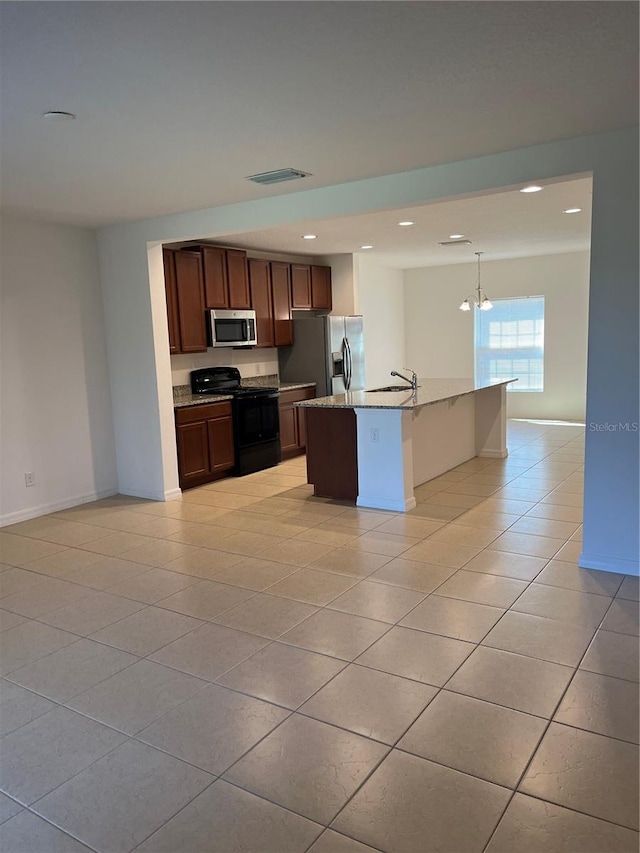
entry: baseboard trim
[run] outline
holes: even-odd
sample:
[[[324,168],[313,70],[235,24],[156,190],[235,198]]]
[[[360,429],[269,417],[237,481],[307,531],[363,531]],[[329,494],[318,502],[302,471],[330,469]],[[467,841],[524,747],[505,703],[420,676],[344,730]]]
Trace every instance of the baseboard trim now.
[[[388,510],[398,512],[405,512],[416,507],[417,503],[414,497],[401,501],[396,501],[384,498],[377,499],[375,498],[368,498],[359,496],[356,502],[356,506],[364,508],[384,510]]]
[[[164,500],[166,501],[178,499],[182,496],[182,491],[179,487],[174,489],[166,491],[164,494]]]
[[[635,561],[612,557],[605,557],[597,555],[592,555],[582,552],[578,560],[578,565],[582,568],[599,570],[605,572],[638,576],[640,575],[640,561]]]
[[[481,458],[508,458],[508,450],[483,450],[479,452],[478,451],[477,456]]]
[[[118,494],[118,490],[115,488],[51,502],[34,507],[6,514],[0,516],[0,527],[4,527],[16,523],[45,515]]]
[[[151,500],[164,502],[166,500],[173,499],[180,496],[182,493],[180,489],[173,489],[165,491],[161,491],[153,489],[142,489],[135,487],[129,487],[121,485],[119,489],[119,494],[125,495],[130,497],[134,497]]]

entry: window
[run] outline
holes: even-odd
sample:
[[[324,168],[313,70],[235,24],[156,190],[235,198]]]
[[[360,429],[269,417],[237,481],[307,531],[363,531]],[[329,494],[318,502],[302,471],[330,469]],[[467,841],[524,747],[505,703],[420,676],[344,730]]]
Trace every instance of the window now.
[[[493,300],[493,309],[486,311],[475,310],[475,381],[494,384],[516,376],[519,381],[506,387],[511,392],[543,392],[544,334],[544,296]]]

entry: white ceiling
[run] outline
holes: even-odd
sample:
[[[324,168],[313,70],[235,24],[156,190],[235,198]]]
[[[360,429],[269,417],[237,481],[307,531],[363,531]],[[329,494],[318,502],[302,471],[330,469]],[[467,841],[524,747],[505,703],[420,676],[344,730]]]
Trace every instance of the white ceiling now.
[[[59,221],[92,226],[255,199],[503,151],[537,143],[637,124],[638,5],[628,2],[401,2],[1,2],[2,112],[2,199],[4,207]],[[491,241],[504,233],[504,227],[484,227],[482,206],[468,205],[461,222],[458,202],[411,212],[424,231],[400,236],[381,214],[362,220],[374,230],[362,239],[352,223],[332,224],[335,252],[341,240],[375,240],[392,262],[403,239],[410,253],[422,252],[420,233],[427,243],[451,230],[433,217],[444,217],[490,251]],[[310,178],[265,189],[245,181],[248,174],[289,166],[313,173]],[[547,190],[536,198],[513,200],[530,206],[535,241],[553,239],[538,230],[543,223],[537,213],[552,196]],[[77,113],[75,122],[47,122],[40,113],[55,109]],[[579,240],[578,224],[561,221],[554,231]],[[509,211],[506,198],[496,196],[483,202]]]
[[[235,234],[216,242],[264,252],[277,252],[298,255],[320,255],[360,252],[363,244],[374,245],[365,252],[381,265],[398,268],[425,267],[476,261],[475,252],[484,252],[483,260],[510,258],[588,250],[590,245],[592,178],[581,178],[552,184],[542,181],[542,192],[524,194],[513,188],[497,193],[372,214],[326,220],[301,222],[272,229]],[[439,246],[439,242],[448,240],[452,234],[461,234],[472,241],[472,245]],[[563,210],[576,207],[583,209],[577,214],[563,214]],[[401,228],[397,222],[409,220],[416,224]],[[314,241],[303,239],[302,234],[317,234]]]

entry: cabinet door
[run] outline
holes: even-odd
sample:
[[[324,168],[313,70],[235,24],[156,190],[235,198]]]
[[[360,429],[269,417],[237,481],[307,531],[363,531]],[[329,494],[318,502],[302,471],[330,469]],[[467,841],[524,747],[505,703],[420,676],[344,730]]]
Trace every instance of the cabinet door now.
[[[177,299],[179,316],[179,327],[182,353],[205,352],[207,348],[204,296],[201,259],[200,254],[178,250],[175,254],[175,264]]]
[[[281,449],[284,455],[287,451],[297,450],[298,446],[298,430],[296,412],[293,405],[280,406],[279,412],[280,424],[280,435]]]
[[[249,309],[251,304],[247,271],[247,261],[246,252],[242,250],[226,249],[227,272],[229,303],[228,307],[234,309]]]
[[[289,346],[293,344],[293,326],[291,314],[291,287],[290,264],[278,262],[271,262],[271,281],[273,301],[274,339],[274,346]]]
[[[203,246],[202,251],[203,266],[204,272],[205,298],[207,308],[229,308],[229,292],[227,274],[226,254],[224,249],[213,246]]]
[[[163,249],[163,255],[167,316],[170,353],[181,353],[181,348],[177,290],[176,285],[174,251]]]
[[[311,265],[311,295],[312,307],[315,309],[326,309],[331,310],[332,306],[331,281],[331,268],[326,266]]]
[[[271,292],[269,261],[260,259],[249,259],[248,264],[252,308],[256,311],[257,337],[257,347],[274,347],[274,323]]]
[[[230,469],[234,466],[234,447],[232,417],[224,417],[207,421],[210,462],[210,469],[213,474]]]
[[[204,420],[176,426],[180,487],[189,486],[191,480],[204,482],[210,472],[209,445],[207,424]]]
[[[291,264],[292,305],[292,308],[301,309],[308,309],[312,307],[310,269],[309,265]]]

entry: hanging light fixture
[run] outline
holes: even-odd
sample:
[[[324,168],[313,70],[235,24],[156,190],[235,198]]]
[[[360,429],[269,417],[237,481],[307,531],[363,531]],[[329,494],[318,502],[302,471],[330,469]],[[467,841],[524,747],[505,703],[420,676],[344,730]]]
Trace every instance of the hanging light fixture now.
[[[478,295],[469,295],[462,303],[459,307],[463,311],[471,311],[471,302],[475,303],[480,310],[489,310],[493,307],[491,302],[481,289],[480,270],[480,256],[484,253],[480,252],[475,252],[478,259],[477,284],[476,289]]]

